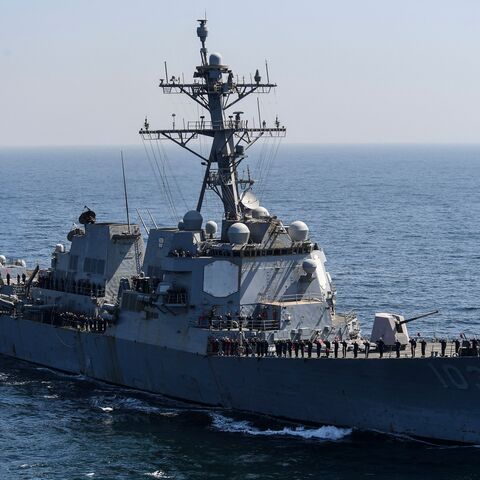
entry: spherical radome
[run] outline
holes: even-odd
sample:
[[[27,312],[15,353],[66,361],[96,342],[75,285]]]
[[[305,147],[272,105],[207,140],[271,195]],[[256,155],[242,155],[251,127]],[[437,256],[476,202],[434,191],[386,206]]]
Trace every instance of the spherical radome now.
[[[209,65],[212,66],[218,66],[222,65],[222,56],[218,53],[211,53],[209,57]]]
[[[228,236],[230,243],[237,244],[244,244],[248,242],[250,234],[250,232],[248,228],[245,224],[237,222],[230,226],[228,230]]]
[[[183,218],[184,228],[186,230],[200,230],[202,225],[203,219],[202,215],[197,211],[195,210],[191,210],[186,213]]]
[[[302,266],[303,269],[306,273],[311,275],[316,271],[317,267],[315,260],[311,259],[307,259],[303,261]]]
[[[288,228],[288,232],[291,238],[294,242],[305,241],[308,237],[309,230],[307,225],[301,221],[294,221]]]
[[[256,219],[264,219],[270,217],[270,215],[268,211],[265,207],[259,206],[258,207],[252,210],[252,217]]]
[[[205,225],[205,230],[206,234],[211,235],[215,235],[218,229],[217,223],[213,221],[209,220],[211,221],[207,221]]]

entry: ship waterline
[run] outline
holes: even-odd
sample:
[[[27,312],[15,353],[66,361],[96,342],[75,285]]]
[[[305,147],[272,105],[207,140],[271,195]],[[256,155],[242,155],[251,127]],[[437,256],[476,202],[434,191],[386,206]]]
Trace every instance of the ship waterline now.
[[[374,430],[456,442],[477,443],[480,412],[480,368],[476,357],[439,357],[399,359],[358,358],[334,359],[223,356],[202,355],[103,334],[94,334],[56,327],[54,335],[50,325],[2,316],[0,320],[0,348],[2,354],[73,374],[81,374],[94,379],[163,395],[193,403],[266,415],[310,424],[346,426],[364,430]]]

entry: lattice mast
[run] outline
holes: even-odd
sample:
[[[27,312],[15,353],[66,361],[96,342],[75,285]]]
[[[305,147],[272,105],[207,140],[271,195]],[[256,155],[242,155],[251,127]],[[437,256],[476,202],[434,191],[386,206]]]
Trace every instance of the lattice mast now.
[[[285,127],[281,126],[277,118],[273,127],[268,127],[266,122],[259,119],[259,127],[252,127],[242,117],[243,112],[236,110],[229,116],[226,111],[252,93],[269,93],[276,84],[270,83],[267,69],[267,82],[262,84],[259,70],[255,73],[254,82],[236,81],[232,72],[227,65],[222,64],[221,55],[213,53],[208,57],[205,44],[208,32],[206,19],[198,20],[197,34],[201,42],[201,65],[196,67],[193,83],[184,83],[174,76],[169,79],[167,70],[165,67],[166,78],[160,80],[160,86],[165,94],[185,94],[210,113],[210,122],[204,116],[177,129],[174,121],[171,129],[150,130],[147,118],[140,133],[145,140],[157,140],[168,139],[202,159],[206,169],[196,209],[200,213],[206,189],[210,189],[217,193],[223,203],[225,219],[228,223],[240,220],[244,209],[241,200],[241,184],[251,186],[253,182],[252,178],[242,179],[238,177],[238,166],[246,156],[245,151],[263,136],[282,137],[287,133]],[[205,157],[191,147],[190,141],[199,135],[209,136],[213,139],[209,158]]]

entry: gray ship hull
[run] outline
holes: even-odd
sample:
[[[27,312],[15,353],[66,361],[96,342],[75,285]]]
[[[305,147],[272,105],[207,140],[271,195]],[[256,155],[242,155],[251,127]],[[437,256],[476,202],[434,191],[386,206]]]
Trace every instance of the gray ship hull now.
[[[352,427],[367,430],[375,430],[457,442],[480,443],[480,359],[476,357],[409,359],[298,359],[206,356],[113,337],[107,334],[97,334],[70,330],[23,319],[17,319],[0,315],[0,353],[5,355],[68,372],[83,374],[94,379],[156,393],[192,402],[267,415],[302,422]]]

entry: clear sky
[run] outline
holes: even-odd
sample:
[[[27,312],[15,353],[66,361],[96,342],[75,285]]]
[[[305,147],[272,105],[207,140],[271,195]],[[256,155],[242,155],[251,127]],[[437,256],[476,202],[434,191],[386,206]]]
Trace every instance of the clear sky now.
[[[195,20],[207,13],[210,33],[207,44],[209,51],[220,52],[235,74],[248,76],[269,61],[270,78],[279,84],[274,95],[261,97],[263,116],[272,121],[277,112],[288,129],[287,141],[311,143],[480,143],[480,0],[299,0],[251,1],[186,0],[174,2],[163,0],[0,0],[0,145],[123,145],[140,143],[137,133],[146,113],[153,127],[170,126],[172,113],[176,113],[178,121],[195,119],[198,111],[176,96],[163,96],[157,85],[163,74],[163,61],[168,60],[169,73],[190,77],[199,59]]]

